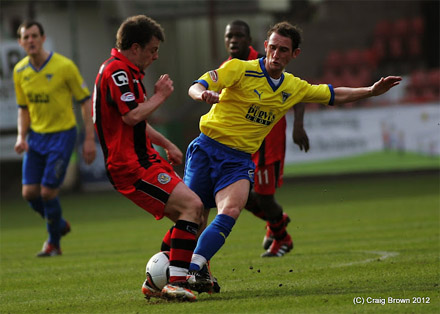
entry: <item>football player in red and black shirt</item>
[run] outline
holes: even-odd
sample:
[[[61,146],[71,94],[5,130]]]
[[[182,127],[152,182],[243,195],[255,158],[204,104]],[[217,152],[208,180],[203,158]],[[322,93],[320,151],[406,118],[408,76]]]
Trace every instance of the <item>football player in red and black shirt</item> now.
[[[202,219],[203,205],[198,196],[187,187],[173,169],[172,164],[181,164],[183,155],[177,147],[149,124],[147,118],[173,93],[173,82],[167,74],[161,75],[154,87],[154,94],[148,98],[142,82],[145,69],[157,59],[160,42],[164,40],[164,31],[158,23],[147,16],[141,15],[128,18],[121,25],[116,36],[116,48],[112,49],[111,56],[101,66],[95,82],[93,104],[93,119],[104,155],[106,168],[109,179],[116,190],[159,220],[165,216],[172,220],[175,224],[166,234],[164,242],[169,244],[170,253],[169,282],[160,292],[147,279],[141,288],[146,297],[150,296],[180,299],[190,301],[195,300],[195,295],[188,287],[186,279],[190,262],[196,243],[196,236]],[[163,147],[167,154],[168,161],[161,157],[152,144]]]

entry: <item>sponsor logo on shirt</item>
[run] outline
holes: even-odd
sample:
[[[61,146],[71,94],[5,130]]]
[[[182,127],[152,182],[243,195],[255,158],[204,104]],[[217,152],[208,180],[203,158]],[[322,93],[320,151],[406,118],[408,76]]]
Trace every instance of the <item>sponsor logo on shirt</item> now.
[[[210,72],[209,70],[209,75],[211,79],[213,82],[217,82],[218,80],[218,74],[216,70],[211,70]]]
[[[135,100],[135,97],[133,93],[131,92],[127,92],[122,95],[121,95],[120,99],[125,102],[130,102]]]
[[[269,125],[274,121],[276,117],[274,113],[269,111],[270,112],[267,112],[263,110],[261,110],[260,106],[253,104],[248,110],[248,111],[245,117],[246,119],[251,121],[254,122],[265,125]]]
[[[112,78],[115,84],[115,85],[119,86],[128,85],[129,82],[128,77],[126,72],[121,70],[122,71],[118,71],[112,74]]]
[[[158,182],[162,184],[166,184],[170,182],[171,178],[167,173],[160,173],[157,178]]]
[[[48,94],[44,93],[28,93],[27,96],[29,100],[29,102],[34,103],[48,103],[50,102],[50,98]]]

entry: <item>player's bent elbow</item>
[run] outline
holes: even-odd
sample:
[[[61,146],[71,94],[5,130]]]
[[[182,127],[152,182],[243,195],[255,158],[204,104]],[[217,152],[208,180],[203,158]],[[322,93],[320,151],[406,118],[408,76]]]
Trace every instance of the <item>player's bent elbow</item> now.
[[[130,114],[127,114],[123,116],[122,117],[123,122],[131,126],[135,126],[136,124],[140,122],[134,115]]]

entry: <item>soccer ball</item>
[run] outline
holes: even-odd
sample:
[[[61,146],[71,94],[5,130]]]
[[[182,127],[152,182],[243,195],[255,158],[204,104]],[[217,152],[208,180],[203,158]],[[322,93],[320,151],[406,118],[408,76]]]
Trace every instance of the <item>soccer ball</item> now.
[[[151,286],[159,291],[161,291],[164,286],[168,283],[169,277],[169,251],[163,251],[158,253],[157,253],[151,257],[146,266],[146,273],[147,279]]]

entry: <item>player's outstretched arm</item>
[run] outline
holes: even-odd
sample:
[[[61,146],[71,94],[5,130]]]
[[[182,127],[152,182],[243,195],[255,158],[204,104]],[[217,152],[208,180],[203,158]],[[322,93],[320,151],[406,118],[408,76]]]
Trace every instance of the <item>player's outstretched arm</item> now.
[[[334,89],[335,95],[334,105],[347,103],[370,97],[380,95],[385,93],[393,87],[399,84],[402,79],[400,76],[389,76],[385,78],[382,78],[371,86],[369,87],[350,88],[348,87],[339,87]]]
[[[191,98],[197,101],[201,101],[205,102],[209,104],[213,104],[218,103],[219,99],[219,94],[216,92],[208,90],[202,84],[198,83],[192,85],[189,89],[188,93]]]

